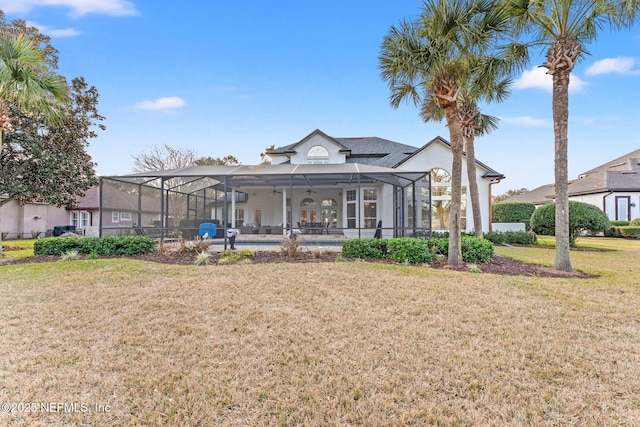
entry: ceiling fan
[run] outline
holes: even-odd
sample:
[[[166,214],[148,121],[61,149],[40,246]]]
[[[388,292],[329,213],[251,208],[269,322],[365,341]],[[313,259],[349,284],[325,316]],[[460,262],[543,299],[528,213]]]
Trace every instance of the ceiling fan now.
[[[312,188],[308,188],[306,191],[308,195],[313,194],[311,193],[316,193],[318,192],[310,189]]]
[[[272,192],[273,195],[279,194],[283,194],[282,193],[281,191],[277,191],[275,185]]]

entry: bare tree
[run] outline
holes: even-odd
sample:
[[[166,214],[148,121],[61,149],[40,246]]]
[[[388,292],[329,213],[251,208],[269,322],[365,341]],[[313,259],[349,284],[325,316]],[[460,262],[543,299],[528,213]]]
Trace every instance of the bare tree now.
[[[175,148],[165,144],[161,146],[153,145],[149,152],[145,152],[132,156],[134,160],[134,172],[142,172],[160,170],[166,170],[177,169],[192,166],[194,165],[199,156],[196,152],[190,149],[182,148]]]

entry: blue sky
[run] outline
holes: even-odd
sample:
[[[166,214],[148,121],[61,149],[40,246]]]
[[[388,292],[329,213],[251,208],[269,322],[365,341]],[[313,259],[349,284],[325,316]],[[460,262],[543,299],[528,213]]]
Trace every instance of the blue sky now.
[[[384,1],[263,1],[73,0],[0,0],[8,20],[23,19],[50,35],[60,55],[60,73],[70,79],[79,75],[98,88],[101,96],[100,111],[106,118],[107,129],[88,148],[102,176],[132,172],[132,155],[146,151],[155,143],[190,148],[205,156],[221,157],[232,154],[245,164],[258,163],[265,146],[293,144],[317,128],[334,137],[376,136],[420,147],[439,134],[448,139],[448,129],[441,123],[422,124],[413,105],[389,108],[387,85],[380,79],[377,64],[380,43],[390,26],[420,13],[421,2],[412,0]],[[576,178],[578,174],[640,147],[640,106],[640,25],[630,30],[613,33],[604,30],[597,42],[588,47],[591,54],[577,66],[573,76],[570,98],[569,177]],[[535,67],[544,61],[539,57],[517,78],[510,98],[504,104],[485,106],[483,112],[502,118],[499,130],[476,141],[477,158],[508,177],[495,190],[496,195],[512,188],[531,188],[553,182],[553,131],[551,113],[550,77]]]

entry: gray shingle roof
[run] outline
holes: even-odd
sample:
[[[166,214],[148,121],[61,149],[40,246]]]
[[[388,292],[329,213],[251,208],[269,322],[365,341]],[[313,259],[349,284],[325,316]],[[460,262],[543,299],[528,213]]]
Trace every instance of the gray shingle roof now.
[[[284,154],[295,150],[296,146],[315,134],[320,134],[334,142],[344,150],[349,152],[347,156],[346,163],[355,163],[385,167],[391,168],[395,168],[430,145],[436,142],[441,142],[450,147],[449,143],[439,136],[433,139],[422,147],[417,147],[377,137],[331,137],[319,130],[316,130],[308,136],[302,139],[301,141],[274,149],[269,153],[276,154]],[[488,178],[495,178],[502,179],[504,176],[480,161],[475,161],[478,165],[487,170],[483,177]]]
[[[583,173],[579,175],[578,179],[569,181],[568,192],[569,196],[573,196],[614,191],[640,191],[640,150],[636,150]],[[555,193],[554,186],[550,184],[540,187],[522,195],[513,196],[507,199],[507,201],[529,201],[535,203],[541,203],[546,197],[546,201],[551,201],[554,197]]]

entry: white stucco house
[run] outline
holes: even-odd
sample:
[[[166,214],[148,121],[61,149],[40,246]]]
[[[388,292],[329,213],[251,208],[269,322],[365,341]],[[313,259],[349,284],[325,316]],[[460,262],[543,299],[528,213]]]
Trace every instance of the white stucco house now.
[[[584,202],[597,206],[605,212],[610,220],[629,220],[640,217],[640,149],[610,161],[579,175],[577,179],[569,181],[568,192],[570,200]],[[521,202],[531,202],[538,206],[553,201],[555,197],[555,189],[553,184],[547,184],[523,194],[509,197],[506,201]]]
[[[373,237],[376,232],[383,237],[403,236],[448,229],[451,187],[450,174],[452,159],[450,143],[438,136],[420,148],[376,137],[348,138],[332,137],[317,129],[297,142],[276,148],[267,153],[271,160],[270,164],[222,166],[197,166],[167,171],[155,171],[102,178],[102,186],[125,187],[128,194],[155,195],[160,207],[160,221],[154,225],[144,222],[140,224],[143,228],[156,227],[167,229],[186,220],[211,221],[225,227],[239,228],[244,233],[286,234],[287,229],[300,228],[303,233],[344,235],[348,237]],[[477,173],[484,230],[489,230],[491,186],[505,177],[478,160]],[[463,162],[462,229],[474,230],[467,187],[466,167]],[[174,207],[178,198],[183,203],[179,213]],[[137,211],[143,207],[131,209],[133,217],[141,217]],[[102,209],[110,209],[109,203],[102,199]],[[110,228],[105,224],[101,225],[104,230]]]

